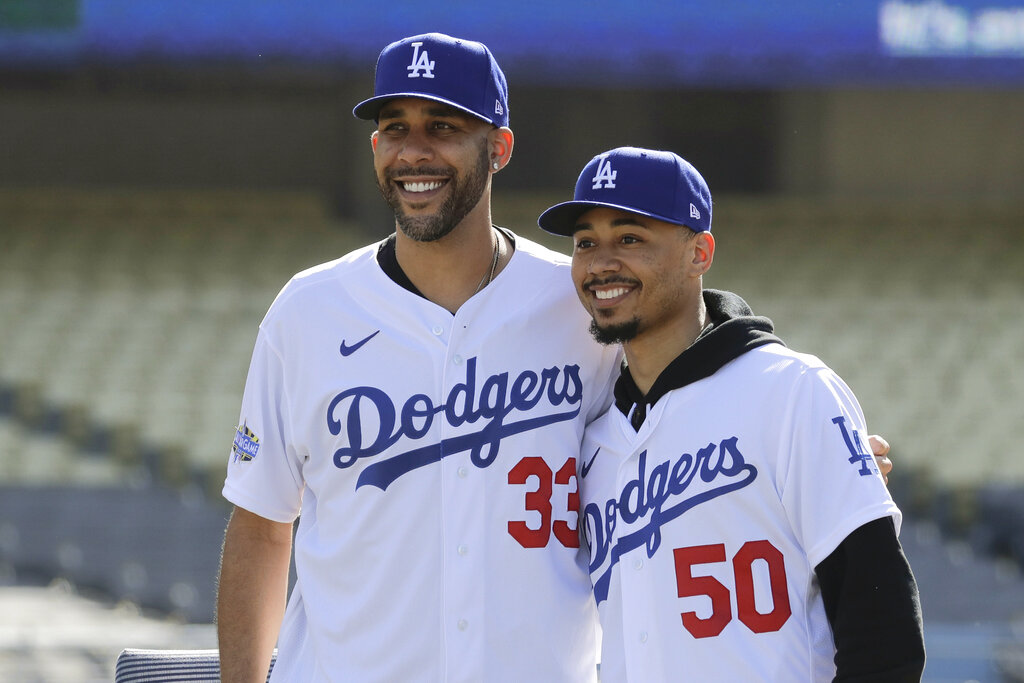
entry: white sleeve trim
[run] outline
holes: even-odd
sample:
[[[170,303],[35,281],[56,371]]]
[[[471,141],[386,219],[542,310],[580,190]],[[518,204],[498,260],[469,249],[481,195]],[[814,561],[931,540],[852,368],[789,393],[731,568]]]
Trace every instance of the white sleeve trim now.
[[[253,496],[247,491],[235,486],[228,480],[222,490],[223,497],[234,505],[272,521],[284,523],[292,523],[297,519],[298,513],[282,509],[271,509],[262,501]]]
[[[846,519],[839,525],[825,538],[813,547],[806,550],[811,567],[815,567],[830,555],[853,531],[869,522],[889,516],[893,518],[897,536],[901,531],[902,513],[893,501],[883,501],[872,506],[858,510],[857,514]]]

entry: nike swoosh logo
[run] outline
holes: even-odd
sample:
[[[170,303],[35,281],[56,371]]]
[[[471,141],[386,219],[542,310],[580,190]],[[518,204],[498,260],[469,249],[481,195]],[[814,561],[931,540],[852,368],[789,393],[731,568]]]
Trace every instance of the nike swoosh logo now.
[[[347,357],[354,353],[381,331],[379,329],[365,338],[350,346],[347,345],[343,339],[339,349],[342,356]]]
[[[584,463],[581,469],[581,478],[585,478],[588,474],[593,464],[596,459],[597,455],[600,450],[599,446],[589,461]]]

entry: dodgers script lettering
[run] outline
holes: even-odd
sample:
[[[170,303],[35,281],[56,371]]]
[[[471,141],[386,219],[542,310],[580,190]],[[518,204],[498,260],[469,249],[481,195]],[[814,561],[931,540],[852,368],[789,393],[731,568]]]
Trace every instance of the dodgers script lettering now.
[[[618,497],[608,500],[602,505],[595,502],[589,503],[584,510],[585,523],[584,534],[591,551],[590,572],[594,581],[595,597],[599,603],[606,599],[611,572],[622,555],[641,546],[646,546],[647,556],[652,558],[661,545],[661,527],[696,506],[750,485],[757,476],[757,469],[744,458],[737,445],[738,437],[729,437],[717,443],[710,443],[693,454],[684,453],[674,461],[666,460],[647,471],[647,450],[638,455],[637,476],[623,486]],[[631,527],[639,523],[643,525],[626,534],[614,535],[619,521]],[[600,578],[594,574],[603,569]],[[703,483],[694,484],[696,477]]]
[[[583,390],[578,365],[546,368],[539,371],[525,370],[513,379],[507,372],[488,376],[478,383],[476,357],[466,360],[466,381],[454,386],[443,403],[435,406],[430,396],[419,394],[408,397],[399,410],[388,394],[379,388],[364,386],[354,387],[338,393],[329,404],[326,416],[328,429],[332,435],[346,437],[348,444],[336,450],[333,459],[338,469],[350,468],[362,459],[379,455],[404,438],[417,442],[428,434],[435,419],[443,417],[452,428],[484,421],[480,430],[420,446],[366,466],[358,478],[356,488],[369,484],[384,490],[399,477],[415,469],[440,461],[443,457],[469,451],[473,465],[482,468],[489,466],[498,456],[501,439],[577,417],[582,404]],[[376,432],[364,433],[365,410],[376,418]],[[514,413],[526,415],[532,411],[542,413],[511,422],[506,419]],[[537,409],[542,403],[553,408],[565,407],[569,409],[554,413]]]

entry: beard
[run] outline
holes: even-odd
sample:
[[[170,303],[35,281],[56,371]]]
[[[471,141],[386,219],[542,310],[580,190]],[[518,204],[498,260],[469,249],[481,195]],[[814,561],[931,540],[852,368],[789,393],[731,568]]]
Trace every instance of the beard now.
[[[628,321],[603,327],[598,324],[596,320],[592,319],[589,330],[592,335],[597,342],[604,345],[608,345],[627,342],[635,338],[639,332],[640,322],[638,318],[634,318]]]
[[[409,216],[405,212],[397,189],[393,183],[383,182],[377,176],[377,185],[384,199],[394,213],[398,228],[409,238],[421,242],[431,242],[440,239],[451,232],[479,202],[487,183],[489,176],[488,168],[489,158],[487,148],[481,147],[477,164],[461,179],[458,174],[441,169],[423,168],[414,169],[418,173],[429,175],[448,176],[450,189],[447,197],[435,214],[426,216]],[[391,180],[411,175],[407,170],[395,175],[388,175]]]

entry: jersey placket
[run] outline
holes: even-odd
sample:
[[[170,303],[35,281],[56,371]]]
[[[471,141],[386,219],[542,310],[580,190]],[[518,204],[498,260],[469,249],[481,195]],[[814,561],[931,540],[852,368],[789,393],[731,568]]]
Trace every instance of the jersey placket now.
[[[665,607],[653,603],[650,597],[656,593],[650,583],[656,578],[652,563],[659,557],[649,558],[646,543],[622,555],[617,568],[621,595],[616,598],[621,600],[622,636],[625,643],[626,672],[630,681],[656,680],[650,666],[658,660],[659,645],[654,642],[657,636],[656,615]],[[651,406],[638,432],[631,433],[632,427],[626,420],[623,433],[631,444],[630,456],[622,461],[617,472],[616,490],[621,493],[629,482],[637,477],[640,455],[648,448],[651,435],[664,411],[664,405]],[[650,515],[644,515],[628,526],[624,523],[620,511],[617,529],[620,537],[642,529],[650,520]],[[652,465],[657,462],[657,454],[648,453],[645,477],[649,479]],[[641,480],[641,494],[646,500],[647,480]],[[672,550],[662,547],[657,548],[659,555]],[[666,601],[672,597],[672,593],[665,593]]]
[[[446,646],[445,681],[483,680],[484,676],[483,662],[478,655],[484,651],[485,596],[482,564],[484,550],[484,471],[472,465],[469,451],[452,452],[443,444],[454,437],[480,429],[482,424],[467,422],[456,428],[446,419],[440,419],[442,450],[441,456],[442,548],[444,567],[441,588],[443,592],[442,615]],[[457,316],[432,329],[446,347],[441,375],[442,396],[453,397],[459,385],[476,386],[472,392],[463,391],[453,407],[456,413],[477,409],[479,385],[474,358],[467,358],[463,349],[467,346],[465,329]]]

